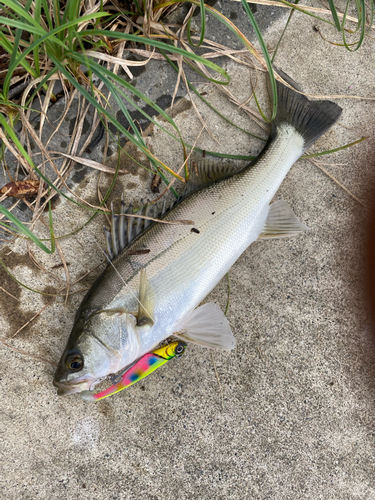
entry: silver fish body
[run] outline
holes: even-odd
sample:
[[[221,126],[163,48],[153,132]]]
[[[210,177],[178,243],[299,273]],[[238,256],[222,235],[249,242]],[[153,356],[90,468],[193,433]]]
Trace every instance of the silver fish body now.
[[[289,170],[310,144],[334,123],[340,113],[340,107],[328,102],[332,111],[328,118],[321,117],[325,124],[310,136],[304,131],[304,123],[296,125],[282,115],[289,103],[283,107],[283,100],[281,106],[281,118],[274,123],[272,136],[266,148],[255,162],[236,174],[207,186],[189,196],[164,216],[164,221],[192,220],[194,225],[154,224],[117,256],[97,281],[84,299],[78,312],[73,330],[55,376],[55,383],[61,395],[94,388],[97,382],[131,364],[141,356],[155,348],[159,343],[171,335],[184,329],[184,320],[201,302],[222,278],[245,250],[261,234],[270,211],[269,204]],[[144,306],[152,319],[151,324],[138,325],[136,314],[139,307],[139,291],[143,272],[147,279],[147,300]],[[291,95],[296,101],[293,108],[302,101],[306,107],[310,101],[279,84],[278,89],[282,101],[284,92],[289,100]],[[83,367],[76,371],[77,365],[67,362],[78,355],[83,361]],[[323,104],[315,114],[323,114]]]

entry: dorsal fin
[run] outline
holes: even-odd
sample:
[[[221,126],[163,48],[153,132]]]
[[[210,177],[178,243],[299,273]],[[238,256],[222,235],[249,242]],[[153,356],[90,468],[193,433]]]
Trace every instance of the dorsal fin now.
[[[149,203],[138,208],[134,208],[132,204],[126,206],[122,198],[121,203],[120,215],[115,215],[113,204],[111,204],[111,230],[104,227],[108,257],[112,260],[115,257],[137,237],[145,231],[152,224],[152,220],[134,217],[127,217],[127,214],[140,215],[160,219],[175,205],[175,201],[170,205],[165,202],[159,207]]]
[[[195,192],[211,184],[231,177],[242,168],[234,164],[220,163],[213,159],[204,158],[198,159],[195,155],[189,163],[189,173],[190,175],[183,194],[183,199]]]

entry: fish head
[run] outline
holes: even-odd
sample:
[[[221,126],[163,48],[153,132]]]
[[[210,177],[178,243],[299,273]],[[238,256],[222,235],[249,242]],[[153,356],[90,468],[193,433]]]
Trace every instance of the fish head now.
[[[135,319],[132,315],[102,311],[91,316],[87,319],[81,319],[75,323],[66,347],[58,364],[53,383],[58,388],[57,395],[67,395],[93,389],[99,383],[133,362],[139,356],[140,344]]]

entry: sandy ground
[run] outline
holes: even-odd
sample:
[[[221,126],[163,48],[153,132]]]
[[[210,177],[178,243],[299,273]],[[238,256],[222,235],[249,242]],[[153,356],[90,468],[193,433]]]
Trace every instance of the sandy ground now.
[[[182,358],[171,362],[144,381],[108,400],[92,404],[83,402],[78,395],[60,398],[52,385],[54,366],[18,353],[1,343],[0,497],[11,499],[126,499],[149,500],[190,499],[329,500],[375,499],[374,468],[374,379],[369,320],[365,307],[364,267],[367,209],[314,165],[300,160],[290,171],[274,199],[287,199],[298,217],[311,229],[298,238],[254,243],[230,270],[230,303],[228,317],[238,342],[233,353],[215,353],[190,345]],[[326,43],[313,28],[316,20],[299,14],[292,20],[275,62],[311,94],[374,96],[375,44],[370,38],[356,54]],[[16,297],[12,298],[0,291],[1,335],[12,346],[56,363],[63,350],[84,291],[70,297],[66,304],[58,298],[12,340],[14,333],[51,299],[17,287],[1,271],[1,285]],[[350,149],[322,158],[324,168],[366,204],[372,203],[375,168],[373,145],[375,104],[373,100],[336,99],[344,111],[340,123],[316,143],[314,152],[334,148],[368,135],[370,139]],[[68,265],[72,282],[104,260],[96,242],[103,246],[102,219],[98,219],[74,237],[60,241]],[[14,274],[31,288],[53,292],[66,282],[64,270],[51,268],[61,263],[57,254],[49,258],[32,248],[39,260],[62,280],[61,284],[33,266],[24,245],[18,243],[11,254],[4,247],[0,252]],[[197,143],[201,148],[236,154],[258,153],[262,146],[220,119],[195,100],[218,143],[204,130]],[[201,87],[207,98],[241,126],[256,133],[263,133],[241,110],[229,103],[210,83]],[[61,200],[53,214],[59,234],[67,234],[87,220],[89,213]],[[182,150],[161,132],[151,131],[150,141],[156,154],[173,167],[182,164]],[[230,62],[231,91],[242,103],[250,97],[249,69]],[[193,143],[202,128],[189,102],[175,119],[187,142]],[[124,189],[129,200],[141,182],[149,186],[150,178],[141,168],[122,175],[116,193]],[[82,183],[78,194],[96,202],[97,172],[92,172]],[[228,286],[225,278],[207,298],[226,309]],[[286,21],[281,19],[264,36],[269,47],[274,47]],[[90,286],[99,268],[73,289]],[[340,40],[329,27],[321,27],[328,39]]]

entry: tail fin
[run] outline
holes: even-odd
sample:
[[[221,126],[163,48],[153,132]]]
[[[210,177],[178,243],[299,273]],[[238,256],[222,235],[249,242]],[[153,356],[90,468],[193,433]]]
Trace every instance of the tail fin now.
[[[277,114],[272,125],[272,134],[274,137],[277,133],[277,128],[283,123],[291,124],[304,138],[304,152],[336,122],[341,114],[342,110],[338,105],[330,101],[311,101],[306,97],[277,81],[277,87],[278,105]],[[298,85],[287,75],[280,70],[276,69],[280,76],[295,89],[301,91]]]

